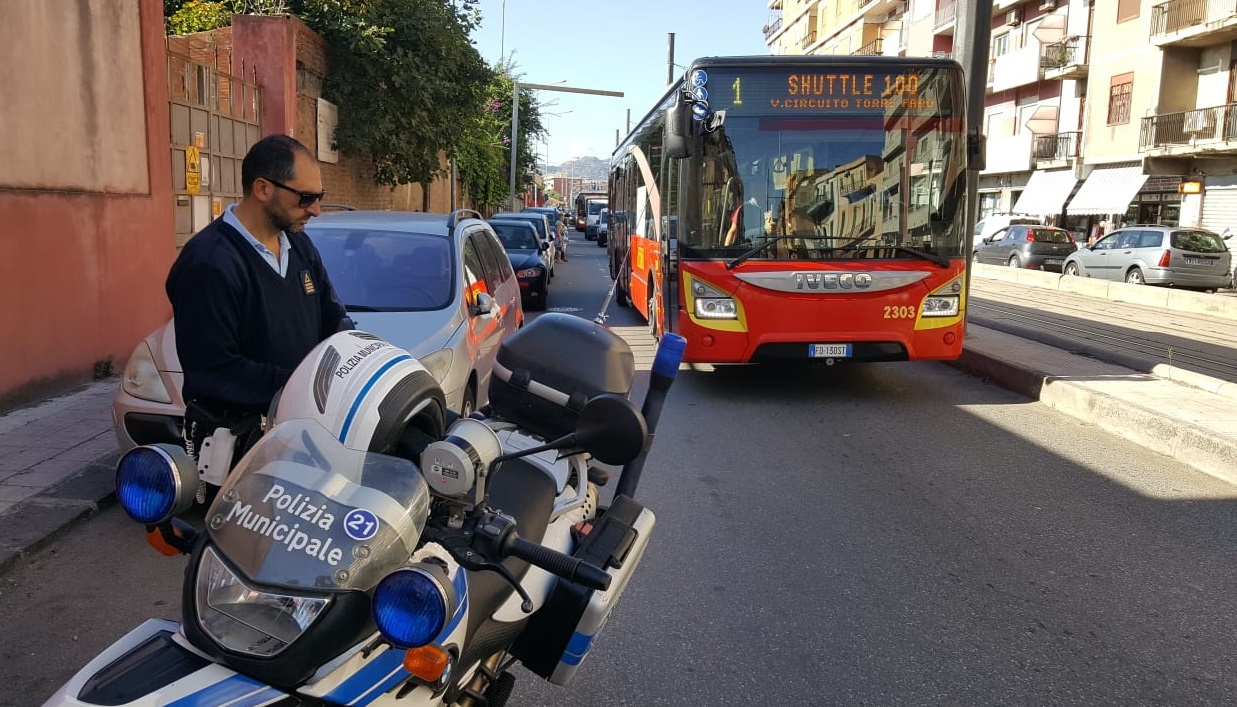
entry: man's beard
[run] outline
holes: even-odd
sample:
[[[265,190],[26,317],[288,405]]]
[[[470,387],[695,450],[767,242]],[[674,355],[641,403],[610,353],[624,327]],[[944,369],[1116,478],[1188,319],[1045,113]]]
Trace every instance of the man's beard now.
[[[266,214],[270,224],[281,232],[296,233],[303,231],[303,226],[289,219],[287,215],[276,211],[275,209],[267,208]]]

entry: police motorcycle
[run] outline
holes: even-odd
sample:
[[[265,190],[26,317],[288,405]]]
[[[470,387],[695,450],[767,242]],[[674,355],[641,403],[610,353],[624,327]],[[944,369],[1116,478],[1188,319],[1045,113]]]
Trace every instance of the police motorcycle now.
[[[621,338],[594,322],[550,312],[506,339],[496,359],[487,414],[452,420],[434,378],[406,352],[364,331],[338,332],[314,349],[296,370],[272,407],[267,430],[227,476],[198,530],[177,516],[192,507],[199,480],[193,460],[176,445],[149,445],[129,451],[117,464],[117,497],[125,512],[147,527],[151,544],[169,554],[189,554],[182,594],[183,622],[149,619],[108,648],[67,682],[45,705],[244,706],[275,705],[503,705],[513,690],[515,662],[555,685],[573,679],[642,557],[656,518],[633,497],[664,398],[678,368],[685,342],[671,333],[662,338],[641,410],[628,399],[634,375],[634,354]],[[622,466],[611,504],[599,509],[598,487],[609,473],[592,461]]]

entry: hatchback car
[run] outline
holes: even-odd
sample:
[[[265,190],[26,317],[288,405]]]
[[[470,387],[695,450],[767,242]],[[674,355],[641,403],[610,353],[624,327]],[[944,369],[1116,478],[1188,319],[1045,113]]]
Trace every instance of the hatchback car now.
[[[378,335],[413,354],[439,380],[450,408],[466,416],[486,402],[490,372],[501,341],[524,323],[516,275],[494,231],[473,212],[457,212],[453,215],[404,212],[341,211],[326,213],[310,221],[305,230],[320,252],[335,289],[359,329]],[[174,328],[171,321],[139,342],[128,362],[112,405],[115,431],[122,450],[141,444],[179,441],[184,407],[181,391],[183,376],[176,351]]]
[[[597,229],[597,241],[599,247],[607,247],[609,228],[609,208],[603,208],[599,214]]]
[[[982,241],[990,237],[1003,228],[1014,225],[1046,225],[1041,218],[1028,214],[1006,213],[994,213],[976,222],[973,232],[973,250],[977,249]]]
[[[1203,229],[1156,225],[1137,225],[1116,230],[1091,245],[1085,246],[1067,258],[1063,267],[1064,274],[1139,284],[1169,285],[1186,288],[1215,289],[1227,286],[1231,280],[1232,255],[1220,235]]]
[[[550,277],[554,277],[555,262],[558,257],[557,245],[551,231],[550,220],[545,214],[531,211],[524,211],[520,212],[504,212],[493,214],[490,219],[507,219],[528,220],[536,227],[540,241],[550,244],[546,257],[550,271]]]
[[[1059,228],[1035,225],[1011,225],[994,233],[980,242],[973,251],[973,258],[976,263],[1003,265],[1011,267],[1060,272],[1066,257],[1077,250],[1077,244],[1070,232]]]
[[[549,249],[548,245],[540,241],[533,225],[527,221],[507,219],[491,219],[489,223],[505,250],[515,271],[521,294],[524,310],[546,310],[549,282],[549,269],[545,261]]]

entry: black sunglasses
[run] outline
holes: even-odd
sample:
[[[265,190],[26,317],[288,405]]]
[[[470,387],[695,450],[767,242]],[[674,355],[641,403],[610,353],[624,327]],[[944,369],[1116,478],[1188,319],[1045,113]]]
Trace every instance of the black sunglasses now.
[[[316,202],[321,201],[327,193],[326,189],[320,192],[308,192],[297,190],[277,181],[266,177],[262,178],[279,188],[286,190],[295,194],[300,198],[298,204],[300,208],[307,208]]]

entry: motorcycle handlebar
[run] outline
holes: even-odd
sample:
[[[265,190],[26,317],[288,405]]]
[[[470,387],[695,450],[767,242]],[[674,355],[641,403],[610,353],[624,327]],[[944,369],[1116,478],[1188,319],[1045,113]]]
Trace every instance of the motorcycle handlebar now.
[[[608,589],[612,579],[611,575],[594,565],[544,546],[513,536],[505,547],[506,555],[526,561],[558,576],[594,589],[603,591]]]

